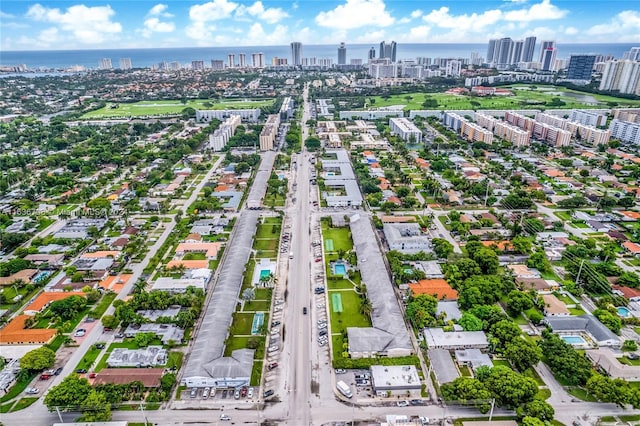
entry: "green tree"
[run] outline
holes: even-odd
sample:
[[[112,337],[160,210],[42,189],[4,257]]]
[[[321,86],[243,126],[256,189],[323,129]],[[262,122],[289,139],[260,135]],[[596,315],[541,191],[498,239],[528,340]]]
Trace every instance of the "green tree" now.
[[[40,371],[53,366],[55,361],[55,352],[47,347],[41,347],[27,352],[20,360],[20,368],[32,371]]]
[[[485,384],[474,378],[466,377],[458,377],[452,383],[443,384],[441,388],[443,396],[445,400],[462,402],[473,401],[476,405],[481,413],[487,413],[490,407],[491,393],[487,388]]]
[[[499,265],[499,261],[497,253],[492,249],[484,247],[478,251],[473,257],[479,266],[483,274],[489,275],[494,274],[498,271]]]
[[[92,389],[87,396],[82,405],[83,414],[79,420],[83,422],[102,422],[111,420],[111,405],[107,401],[104,393]]]
[[[593,373],[591,362],[583,355],[577,352],[573,347],[562,340],[561,338],[545,329],[542,335],[543,339],[539,343],[547,363],[558,379],[572,385],[584,385]]]
[[[520,313],[533,307],[533,300],[529,294],[518,290],[512,290],[507,296],[507,309],[512,316],[520,315]]]
[[[532,401],[538,391],[538,386],[534,379],[522,376],[505,366],[496,366],[491,369],[487,378],[483,381],[489,390],[495,397],[499,405],[511,408],[515,408],[522,404]]]
[[[504,353],[505,356],[518,371],[522,372],[535,365],[540,361],[542,354],[540,347],[535,343],[520,338],[516,338],[507,343]]]
[[[630,402],[632,395],[631,389],[628,383],[621,379],[612,379],[599,374],[594,374],[587,382],[586,386],[589,392],[598,399],[603,402],[615,403],[621,407],[623,407]]]
[[[423,294],[411,298],[406,308],[406,316],[416,329],[422,329],[426,327],[435,325],[435,314],[438,302],[436,298],[430,295]]]
[[[103,327],[113,329],[117,327],[120,321],[113,315],[104,315],[101,320]]]
[[[434,251],[439,258],[446,259],[449,255],[453,253],[454,249],[453,245],[445,239],[441,238],[433,238],[432,241]]]
[[[622,327],[622,322],[620,318],[615,314],[607,310],[603,309],[596,309],[593,313],[598,319],[603,324],[613,332],[619,334]]]
[[[490,333],[493,338],[496,339],[496,347],[504,349],[510,343],[515,339],[519,339],[521,335],[521,331],[518,325],[513,322],[509,320],[502,320],[492,326],[490,330]]]
[[[87,207],[91,209],[98,210],[103,210],[108,211],[111,207],[111,202],[105,198],[103,197],[97,197],[88,202],[87,203]]]
[[[511,244],[514,252],[525,255],[531,253],[532,243],[530,239],[526,237],[522,236],[516,236],[511,240]]]
[[[525,264],[530,268],[534,268],[544,273],[552,270],[551,264],[547,258],[545,253],[542,251],[536,251],[530,255]]]
[[[151,332],[145,332],[141,333],[137,333],[134,338],[134,342],[140,347],[145,347],[149,346],[156,337],[155,333]]]
[[[471,313],[469,312],[465,312],[458,321],[458,324],[466,331],[481,331],[483,328],[483,321]]]
[[[305,142],[305,146],[308,150],[312,151],[316,151],[320,149],[321,147],[321,141],[316,137],[311,137],[307,138]]]
[[[72,375],[68,376],[58,385],[51,388],[45,396],[44,403],[50,411],[54,411],[56,407],[66,408],[67,407],[77,407],[79,403],[85,401],[91,390],[91,387],[86,379],[80,377],[73,373]]]
[[[534,417],[529,416],[525,416],[521,421],[522,426],[545,426],[546,424],[545,422],[541,420]]]
[[[518,411],[519,417],[530,417],[538,419],[544,421],[549,421],[553,420],[554,415],[555,411],[551,405],[544,401],[537,399],[527,403],[522,407]]]

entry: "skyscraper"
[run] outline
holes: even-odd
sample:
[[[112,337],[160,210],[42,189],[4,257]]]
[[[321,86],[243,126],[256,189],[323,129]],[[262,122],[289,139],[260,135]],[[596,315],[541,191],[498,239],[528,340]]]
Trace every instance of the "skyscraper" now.
[[[541,44],[540,49],[539,62],[542,63],[545,55],[545,51],[549,48],[551,47],[551,48],[555,49],[555,41],[542,41]]]
[[[488,40],[489,41],[487,53],[486,60],[487,63],[491,63],[495,62],[494,57],[495,59],[496,50],[496,46],[499,40],[495,39]]]
[[[240,53],[239,56],[239,66],[240,68],[244,68],[247,66],[246,61],[246,54],[244,53]]]
[[[522,58],[524,43],[524,41],[520,40],[518,40],[514,42],[509,63],[511,65],[515,65],[521,62]]]
[[[371,47],[368,54],[368,59],[371,60],[376,58],[376,52],[374,47]]]
[[[103,58],[99,60],[99,69],[112,69],[113,67],[111,58]]]
[[[346,63],[346,47],[344,42],[341,42],[339,47],[338,50],[338,65],[345,65]]]
[[[220,70],[224,69],[224,61],[222,60],[211,60],[211,68],[214,70]]]
[[[264,68],[265,64],[264,53],[260,52],[258,53],[252,53],[251,58],[252,56],[252,66],[255,68]]]
[[[521,60],[523,62],[532,62],[536,43],[536,36],[530,36],[525,39],[524,44]]]
[[[387,58],[391,59],[392,62],[396,62],[396,46],[397,46],[395,41],[390,41],[392,42],[388,44],[384,41],[383,40],[380,44],[380,51],[379,58]]]
[[[132,67],[132,63],[130,58],[121,58],[119,61],[119,68],[123,70],[130,70]]]
[[[204,70],[204,61],[200,60],[196,60],[192,61],[192,70]]]
[[[292,65],[297,66],[301,65],[302,63],[302,43],[300,42],[292,42],[290,46],[291,48],[291,55]]]
[[[624,53],[623,58],[623,59],[627,59],[631,60],[640,61],[640,47],[632,47],[629,51]]]
[[[570,58],[566,78],[570,80],[575,80],[590,81],[596,58],[596,55],[571,55]]]
[[[227,66],[230,68],[234,68],[235,66],[235,54],[228,54]]]
[[[508,37],[500,39],[497,43],[496,46],[497,53],[494,54],[495,61],[497,65],[505,66],[510,64],[511,57],[513,48],[513,40]]]
[[[552,71],[554,70],[557,52],[557,50],[555,47],[555,42],[550,42],[554,45],[549,45],[541,51],[540,69],[543,71]]]
[[[608,91],[612,91],[616,90],[622,93],[629,93],[640,94],[640,62],[628,60],[615,60],[606,62],[599,90]]]

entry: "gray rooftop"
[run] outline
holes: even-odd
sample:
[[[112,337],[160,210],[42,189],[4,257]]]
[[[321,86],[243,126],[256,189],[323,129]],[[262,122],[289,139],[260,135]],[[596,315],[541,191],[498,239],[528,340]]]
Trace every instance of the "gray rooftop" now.
[[[180,312],[181,308],[180,306],[173,306],[166,309],[160,310],[141,310],[137,311],[138,314],[149,320],[154,321],[161,317],[165,317],[172,318],[176,317],[179,312]]]
[[[549,325],[554,332],[561,332],[574,331],[576,332],[585,331],[592,335],[599,343],[608,340],[619,340],[619,337],[599,321],[594,315],[585,314],[577,317],[573,316],[559,317],[549,317],[545,318],[545,322]]]
[[[173,324],[144,323],[139,325],[135,324],[132,324],[128,326],[124,333],[128,337],[132,337],[139,333],[143,333],[150,332],[155,334],[162,340],[163,344],[167,344],[172,340],[176,345],[182,342],[184,335],[184,330]]]
[[[425,328],[424,334],[428,348],[440,348],[451,349],[474,346],[479,347],[488,347],[488,341],[486,335],[483,331],[462,331],[446,332],[441,328]]]
[[[459,375],[458,369],[452,359],[449,351],[442,349],[428,349],[427,354],[429,359],[437,380],[440,384],[453,382]]]
[[[214,378],[230,378],[251,377],[255,350],[249,349],[239,349],[233,351],[230,357],[222,357],[215,360],[208,365],[207,368],[209,375]]]
[[[445,312],[445,320],[456,320],[461,318],[462,313],[458,307],[457,301],[439,301],[437,305],[436,314],[439,315]]]
[[[372,327],[392,335],[392,341],[384,347],[379,348],[378,351],[383,351],[387,348],[393,348],[413,350],[403,316],[394,292],[393,286],[382,258],[382,254],[378,245],[371,222],[368,217],[363,217],[354,214],[350,219],[350,228],[358,260],[358,267],[362,275],[362,282],[366,283],[368,296],[372,303],[373,309],[371,316]],[[353,351],[360,352],[360,350],[354,347]],[[350,339],[349,344],[353,346]]]
[[[219,198],[223,198],[227,200],[222,204],[222,208],[231,208],[237,210],[239,209],[240,203],[242,199],[243,192],[237,191],[222,191],[218,192],[214,192],[210,195]]]
[[[217,276],[210,300],[205,308],[201,326],[196,336],[184,370],[184,377],[210,377],[217,360],[223,357],[224,351],[224,344],[237,302],[243,279],[245,265],[249,258],[258,219],[259,213],[251,210],[244,210],[240,215],[232,233],[231,242],[228,246]],[[275,158],[275,152],[269,151],[262,154],[262,162],[248,196],[248,200],[261,200],[266,190],[266,183]]]
[[[471,365],[474,371],[479,367],[483,366],[492,367],[493,365],[492,361],[488,354],[483,353],[478,349],[466,349],[462,350],[456,350],[455,353],[456,360],[460,363],[465,363]]]

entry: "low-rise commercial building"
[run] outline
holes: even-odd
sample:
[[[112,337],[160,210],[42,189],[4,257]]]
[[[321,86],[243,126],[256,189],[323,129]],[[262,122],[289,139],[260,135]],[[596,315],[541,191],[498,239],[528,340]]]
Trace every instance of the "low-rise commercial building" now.
[[[384,223],[383,228],[385,238],[390,250],[395,250],[402,253],[411,254],[417,253],[421,251],[426,253],[432,250],[429,237],[423,235],[420,226],[416,223]]]
[[[107,359],[107,365],[110,367],[135,367],[139,368],[144,367],[150,367],[160,365],[165,365],[167,361],[167,351],[160,346],[149,346],[149,347],[135,350],[124,348],[114,348]]]
[[[426,328],[424,331],[425,340],[429,349],[444,349],[448,350],[469,349],[484,349],[488,348],[488,341],[486,335],[483,331],[458,331],[446,332],[441,328]]]
[[[385,366],[375,365],[370,367],[372,388],[375,393],[379,395],[398,394],[406,395],[407,392],[415,394],[421,392],[421,382],[416,367],[413,365],[391,366]]]

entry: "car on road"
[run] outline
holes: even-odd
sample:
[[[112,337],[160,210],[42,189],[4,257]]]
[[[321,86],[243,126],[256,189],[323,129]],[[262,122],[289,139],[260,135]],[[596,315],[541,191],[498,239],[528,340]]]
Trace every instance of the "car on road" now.
[[[85,369],[80,369],[76,370],[76,373],[80,374],[84,374],[87,373],[87,370]]]
[[[74,334],[73,336],[76,337],[81,337],[85,336],[86,332],[86,330],[84,329],[78,329]]]
[[[229,415],[225,414],[221,414],[220,416],[220,420],[223,421],[230,421],[231,419],[231,417]]]
[[[278,363],[277,362],[273,362],[268,365],[268,370],[270,370],[274,369],[278,367]]]
[[[238,389],[236,389],[234,393],[234,399],[240,399],[240,390]]]
[[[54,372],[54,375],[60,375],[62,373],[63,369],[62,367],[58,367]]]
[[[33,395],[39,393],[39,389],[35,388],[27,388],[25,392],[26,394]]]
[[[306,315],[308,311],[307,308],[308,307],[303,307],[303,311],[302,309],[304,315]]]
[[[40,375],[40,380],[46,380],[50,379],[51,375],[52,374],[46,373],[44,373]]]
[[[119,339],[124,337],[125,336],[121,333],[116,333],[114,337],[116,338],[120,338]]]
[[[274,390],[270,389],[264,392],[263,397],[266,398],[270,397],[274,395]]]
[[[405,400],[400,400],[402,401],[397,401],[397,406],[400,407],[406,407],[410,405],[410,403],[409,402]]]
[[[251,386],[248,390],[248,392],[247,397],[249,398],[253,398],[254,394],[254,390]]]

